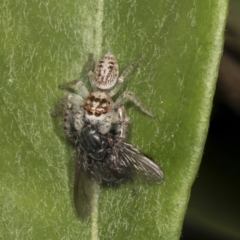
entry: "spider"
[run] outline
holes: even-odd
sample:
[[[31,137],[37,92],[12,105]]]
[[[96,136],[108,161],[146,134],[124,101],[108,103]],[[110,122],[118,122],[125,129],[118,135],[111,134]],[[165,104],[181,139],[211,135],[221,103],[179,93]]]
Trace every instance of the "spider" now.
[[[158,183],[163,180],[163,171],[159,166],[143,154],[135,147],[131,144],[126,142],[130,119],[127,115],[125,110],[124,103],[128,100],[132,101],[143,112],[152,118],[153,116],[140,102],[133,93],[126,91],[117,98],[115,102],[111,98],[117,94],[128,74],[138,65],[142,58],[140,58],[133,63],[119,75],[119,67],[115,57],[110,51],[101,58],[93,71],[93,55],[89,55],[89,64],[90,68],[88,73],[89,79],[93,92],[89,92],[87,88],[82,81],[76,80],[59,86],[62,89],[70,91],[63,99],[63,113],[64,111],[63,123],[64,133],[69,140],[75,143],[78,151],[75,170],[74,189],[74,201],[78,216],[83,219],[89,216],[92,210],[92,198],[95,191],[95,184],[101,185],[103,183],[121,183],[125,180],[132,180],[137,177],[146,181]]]
[[[90,124],[97,125],[100,133],[104,134],[110,131],[111,126],[116,123],[118,124],[119,140],[124,141],[127,136],[127,132],[130,120],[125,111],[124,104],[127,100],[130,100],[146,114],[153,118],[153,116],[141,103],[135,96],[134,94],[128,91],[119,96],[115,102],[111,99],[119,90],[124,81],[124,80],[131,71],[142,59],[140,58],[132,64],[118,77],[119,73],[119,68],[116,59],[112,53],[108,51],[99,61],[94,72],[91,69],[88,74],[91,85],[94,91],[90,93],[82,81],[75,80],[60,86],[61,89],[66,89],[74,92],[75,93],[70,93],[66,96],[65,101],[64,131],[67,138],[71,140],[74,139],[76,134],[79,133],[86,122]],[[92,62],[92,55],[90,55],[89,62]]]

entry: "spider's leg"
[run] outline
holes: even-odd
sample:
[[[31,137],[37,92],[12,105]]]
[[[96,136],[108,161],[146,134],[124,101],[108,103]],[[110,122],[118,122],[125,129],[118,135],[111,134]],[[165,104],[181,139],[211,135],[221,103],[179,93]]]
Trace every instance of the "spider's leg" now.
[[[94,61],[93,54],[89,54],[88,61],[88,73],[89,81],[93,90],[96,91],[97,89],[96,84],[95,86],[94,75],[94,67],[95,63]]]
[[[130,119],[126,114],[125,108],[122,104],[122,106],[118,106],[117,111],[117,123],[116,128],[117,136],[116,138],[120,143],[126,140],[130,123]]]
[[[84,98],[88,98],[87,97],[89,94],[89,92],[83,82],[79,80],[74,80],[70,82],[69,82],[59,85],[59,88],[63,90],[68,90],[66,91],[72,92]]]
[[[125,92],[121,95],[118,98],[115,103],[116,108],[117,107],[123,105],[124,105],[125,102],[129,100],[133,102],[136,106],[140,108],[140,110],[146,114],[147,115],[151,117],[154,117],[154,115],[144,107],[140,101],[141,100],[138,100],[134,94],[130,92],[127,91]]]
[[[64,114],[63,121],[63,126],[64,132],[66,136],[70,141],[75,142],[76,138],[76,137],[80,132],[84,124],[84,113],[85,115],[84,109],[82,105],[83,99],[81,96],[74,94],[70,93],[65,96],[62,102],[63,106],[63,116]]]
[[[125,79],[128,75],[139,63],[143,58],[141,57],[139,58],[129,66],[125,69],[119,77],[117,82],[115,86],[109,93],[110,96],[113,96],[118,92],[122,85]]]

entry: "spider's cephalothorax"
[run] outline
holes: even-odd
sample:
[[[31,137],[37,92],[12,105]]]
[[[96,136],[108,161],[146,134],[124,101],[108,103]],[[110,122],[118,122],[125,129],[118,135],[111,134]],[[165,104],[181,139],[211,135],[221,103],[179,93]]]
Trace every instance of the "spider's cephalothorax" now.
[[[95,91],[97,92],[92,92],[87,98],[84,104],[85,116],[85,120],[88,121],[93,124],[101,122],[107,122],[111,121],[113,103],[109,95],[105,92],[99,91]],[[109,131],[110,124],[106,124],[106,129],[100,132],[105,133]]]
[[[124,104],[126,100],[130,100],[136,104],[143,112],[152,117],[153,116],[140,102],[134,95],[133,93],[127,91],[120,95],[114,103],[111,97],[117,93],[123,83],[125,78],[138,63],[140,62],[141,58],[132,64],[118,77],[119,73],[119,68],[116,60],[114,56],[110,51],[99,60],[94,71],[90,70],[88,73],[91,85],[94,91],[90,93],[82,82],[76,80],[60,86],[63,89],[70,90],[75,93],[69,93],[64,99],[64,130],[67,137],[73,140],[80,131],[85,123],[97,125],[100,133],[104,134],[110,131],[112,124],[117,124],[120,139],[125,140],[129,123],[129,119],[125,112]],[[90,55],[89,62],[92,63],[92,55]]]
[[[113,102],[112,98],[119,90],[125,78],[141,60],[140,58],[132,64],[119,76],[119,68],[116,59],[112,53],[108,52],[99,61],[94,70],[91,68],[88,74],[93,91],[90,93],[82,81],[77,80],[61,85],[60,88],[70,91],[63,99],[63,106],[64,118],[63,125],[65,134],[67,138],[74,142],[77,147],[78,155],[76,163],[74,189],[74,198],[75,206],[78,214],[82,219],[90,215],[92,208],[92,196],[94,193],[94,184],[101,184],[102,182],[113,183],[119,183],[123,180],[139,177],[147,181],[159,183],[163,178],[163,172],[159,166],[140,152],[137,148],[126,142],[126,139],[130,120],[126,113],[124,105],[126,100],[130,100],[146,114],[152,117],[153,116],[140,102],[133,93],[127,91],[122,94]],[[93,56],[89,55],[89,66],[93,66]]]

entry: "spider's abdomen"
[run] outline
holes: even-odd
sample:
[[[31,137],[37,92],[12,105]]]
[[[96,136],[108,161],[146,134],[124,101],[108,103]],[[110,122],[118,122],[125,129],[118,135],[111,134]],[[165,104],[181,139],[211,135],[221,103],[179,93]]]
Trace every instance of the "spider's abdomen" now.
[[[105,90],[109,90],[114,87],[117,81],[119,73],[119,67],[115,57],[114,56],[111,52],[109,52],[103,56],[98,63],[98,64],[95,69],[94,74],[94,78],[95,84],[98,89]]]

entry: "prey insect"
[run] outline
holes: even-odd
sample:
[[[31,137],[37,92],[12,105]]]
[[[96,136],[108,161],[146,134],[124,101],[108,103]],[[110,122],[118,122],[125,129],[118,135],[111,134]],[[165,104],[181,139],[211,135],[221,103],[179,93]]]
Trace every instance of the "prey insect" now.
[[[140,102],[133,93],[127,91],[120,95],[115,102],[111,99],[119,90],[127,76],[141,60],[141,58],[133,63],[119,76],[119,67],[115,57],[111,52],[107,52],[99,61],[93,71],[93,56],[89,54],[89,64],[90,68],[88,73],[91,86],[93,91],[89,92],[87,88],[82,81],[77,80],[61,85],[59,88],[70,91],[62,100],[64,117],[63,125],[65,136],[77,146],[77,156],[75,169],[74,186],[74,202],[77,213],[80,218],[85,219],[91,214],[92,208],[92,199],[95,192],[96,186],[104,183],[115,184],[119,184],[127,180],[133,180],[137,178],[150,182],[159,183],[163,180],[163,172],[159,166],[143,154],[135,147],[131,144],[126,142],[130,120],[125,111],[124,103],[128,100],[132,101],[143,112],[152,118],[153,116]]]

